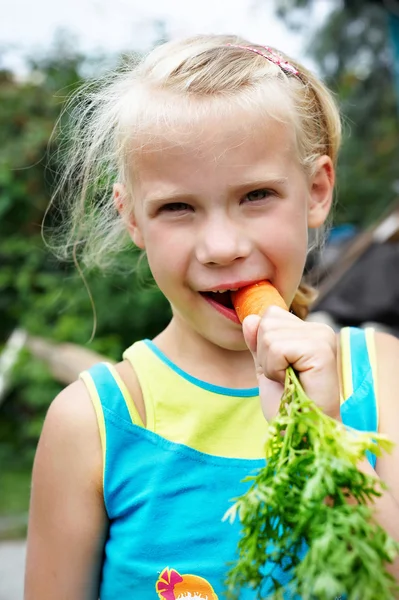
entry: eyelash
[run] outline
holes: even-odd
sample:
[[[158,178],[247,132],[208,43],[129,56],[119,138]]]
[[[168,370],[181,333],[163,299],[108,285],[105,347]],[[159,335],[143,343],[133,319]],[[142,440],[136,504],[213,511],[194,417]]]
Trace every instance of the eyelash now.
[[[257,194],[262,193],[265,195],[261,198],[257,198],[249,202],[254,202],[264,200],[268,198],[274,194],[271,190],[264,188],[260,188],[262,189],[257,189],[249,192],[245,197],[247,198],[252,194]]]
[[[193,210],[192,206],[186,203],[182,202],[174,202],[163,205],[160,209],[160,212],[172,212],[170,213],[179,212],[183,212],[187,210]],[[244,199],[249,197],[252,194],[257,194],[261,193],[265,195],[261,198],[255,198],[253,201],[249,200],[250,204],[251,203],[264,200],[268,198],[274,194],[273,190],[265,189],[261,188],[261,189],[252,190],[245,195]]]
[[[160,212],[182,212],[185,210],[192,208],[189,204],[181,202],[174,202],[172,203],[168,203],[161,207]]]

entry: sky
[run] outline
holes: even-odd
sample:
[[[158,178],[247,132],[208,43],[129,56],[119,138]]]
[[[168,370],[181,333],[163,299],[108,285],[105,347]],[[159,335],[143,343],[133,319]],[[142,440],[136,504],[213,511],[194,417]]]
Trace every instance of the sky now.
[[[288,54],[301,59],[308,66],[312,66],[305,56],[305,43],[309,36],[309,28],[305,34],[292,34],[273,13],[274,0],[81,0],[0,0],[1,15],[0,24],[0,59],[3,65],[10,67],[17,71],[23,71],[23,55],[44,51],[49,48],[62,28],[76,35],[78,48],[87,53],[112,53],[130,49],[148,51],[158,36],[154,22],[165,20],[166,34],[170,38],[199,33],[235,33],[243,35],[252,41],[278,47]],[[317,0],[316,13],[311,20],[313,24],[322,21],[331,6],[332,0]]]

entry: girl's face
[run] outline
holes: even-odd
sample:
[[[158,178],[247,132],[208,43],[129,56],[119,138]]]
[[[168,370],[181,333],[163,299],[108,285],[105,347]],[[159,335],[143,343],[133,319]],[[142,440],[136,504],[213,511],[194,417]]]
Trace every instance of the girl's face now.
[[[238,113],[196,124],[152,141],[136,156],[134,186],[134,217],[130,225],[133,241],[146,251],[150,267],[158,286],[171,303],[174,319],[180,327],[226,349],[241,350],[245,348],[241,326],[230,307],[229,294],[220,294],[215,291],[234,289],[264,279],[270,280],[290,306],[301,279],[307,254],[308,227],[319,227],[327,216],[331,201],[333,173],[328,157],[320,161],[320,168],[313,178],[306,177],[296,157],[292,130],[286,124],[270,119],[266,122]]]

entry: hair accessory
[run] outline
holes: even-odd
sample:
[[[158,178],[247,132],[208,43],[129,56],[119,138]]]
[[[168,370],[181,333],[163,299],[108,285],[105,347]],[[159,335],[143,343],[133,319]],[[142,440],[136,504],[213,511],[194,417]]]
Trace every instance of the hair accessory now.
[[[286,61],[269,47],[265,46],[260,46],[267,51],[267,53],[263,52],[257,48],[250,46],[239,45],[231,44],[227,44],[227,46],[237,48],[248,50],[262,56],[271,62],[279,66],[284,72],[292,74],[300,77],[299,71],[292,65]]]

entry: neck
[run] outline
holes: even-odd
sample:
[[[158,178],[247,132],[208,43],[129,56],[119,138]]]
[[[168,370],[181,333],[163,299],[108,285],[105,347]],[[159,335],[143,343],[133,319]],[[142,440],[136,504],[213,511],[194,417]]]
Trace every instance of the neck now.
[[[258,385],[252,356],[248,350],[238,351],[229,350],[216,345],[192,330],[188,331],[181,327],[177,319],[173,318],[169,325],[153,340],[157,347],[175,364],[189,374],[201,380],[214,385],[233,388],[252,388]]]

